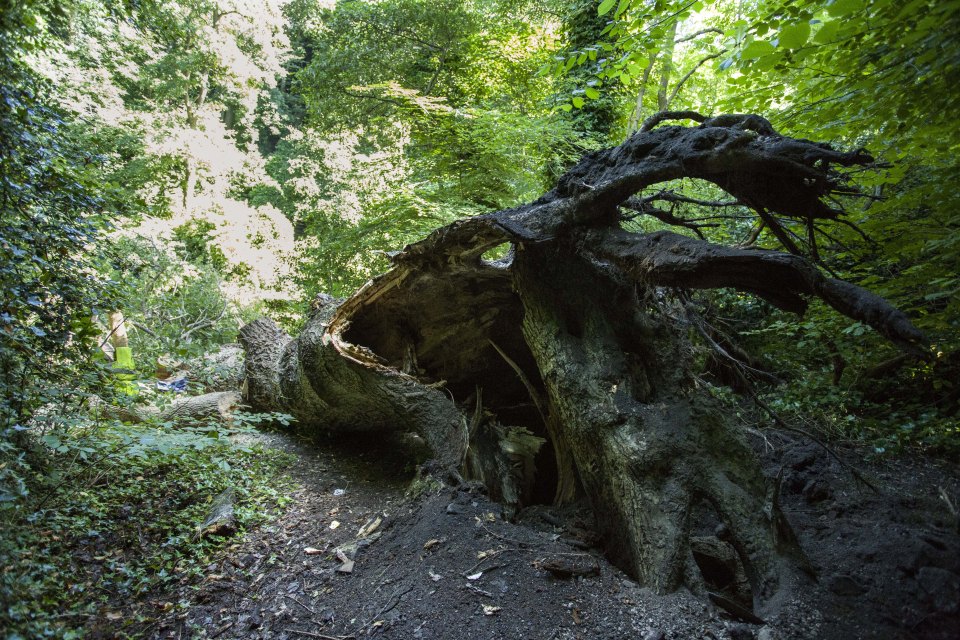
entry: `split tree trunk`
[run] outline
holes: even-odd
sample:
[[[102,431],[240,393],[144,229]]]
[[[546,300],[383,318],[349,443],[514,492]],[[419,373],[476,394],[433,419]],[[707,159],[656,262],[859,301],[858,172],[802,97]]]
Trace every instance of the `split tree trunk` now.
[[[461,463],[466,447],[466,420],[440,385],[426,385],[409,373],[382,364],[372,352],[358,345],[344,343],[328,333],[328,326],[324,321],[338,304],[331,299],[294,341],[267,319],[256,320],[241,329],[240,340],[247,353],[246,401],[256,410],[288,412],[295,417],[300,425],[333,431],[374,432],[401,431],[416,432],[425,438],[433,453],[442,465],[453,468]]]
[[[668,180],[687,177],[712,181],[777,225],[771,216],[834,219],[842,213],[824,205],[823,197],[847,187],[835,167],[869,164],[873,159],[863,152],[841,153],[821,144],[783,137],[759,116],[726,116],[712,119],[687,113],[659,115],[621,146],[588,155],[552,191],[530,205],[453,223],[398,253],[391,268],[341,304],[321,297],[318,311],[295,340],[264,319],[240,331],[247,354],[247,400],[255,409],[289,411],[304,425],[333,430],[376,431],[412,430],[422,435],[444,467],[459,466],[485,434],[505,432],[499,425],[522,427],[551,442],[536,457],[541,497],[576,478],[594,509],[610,558],[646,585],[662,593],[683,584],[701,590],[706,577],[697,569],[690,538],[700,516],[719,523],[751,584],[755,604],[763,605],[796,574],[798,549],[751,449],[690,373],[686,308],[666,290],[730,287],[762,297],[779,308],[802,313],[810,296],[819,296],[843,314],[869,324],[905,349],[921,350],[922,337],[899,310],[861,288],[825,277],[802,257],[771,251],[727,248],[667,232],[637,235],[619,228],[619,207],[638,191]],[[485,250],[506,241],[514,246],[509,258],[493,263],[480,259]],[[701,120],[699,128],[652,127],[673,115]]]

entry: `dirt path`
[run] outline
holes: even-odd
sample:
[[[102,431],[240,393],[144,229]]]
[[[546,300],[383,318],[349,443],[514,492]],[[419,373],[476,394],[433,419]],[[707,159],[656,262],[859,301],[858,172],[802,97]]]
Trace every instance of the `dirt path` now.
[[[315,448],[276,434],[262,436],[268,445],[295,453],[299,462],[290,470],[298,485],[282,517],[236,542],[197,587],[185,588],[179,596],[192,602],[185,614],[167,616],[147,634],[154,638],[380,638],[454,640],[475,638],[564,640],[602,638],[771,640],[793,638],[960,638],[960,541],[937,490],[941,485],[952,497],[960,494],[956,469],[928,464],[869,468],[882,493],[858,489],[850,476],[817,447],[781,437],[766,454],[771,475],[783,469],[783,505],[819,575],[819,582],[797,590],[766,625],[744,623],[686,592],[660,597],[637,585],[603,559],[586,513],[537,507],[525,511],[517,525],[503,520],[500,509],[474,488],[434,488],[415,501],[403,497],[412,473],[387,464],[389,451],[368,449],[368,443]]]

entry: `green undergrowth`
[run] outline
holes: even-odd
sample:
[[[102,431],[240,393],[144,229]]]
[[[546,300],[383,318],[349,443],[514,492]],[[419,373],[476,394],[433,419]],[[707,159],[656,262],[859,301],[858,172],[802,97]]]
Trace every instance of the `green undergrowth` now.
[[[868,446],[875,455],[893,455],[912,451],[949,459],[960,453],[960,422],[955,415],[945,415],[933,404],[922,399],[912,402],[876,401],[876,391],[867,392],[859,388],[835,386],[822,379],[804,379],[801,384],[787,385],[768,391],[762,396],[767,405],[789,424],[817,434],[829,441],[854,443]]]
[[[777,427],[779,422],[833,444],[849,444],[868,451],[870,457],[920,453],[936,458],[955,459],[960,452],[960,421],[953,415],[946,414],[918,393],[914,402],[879,402],[874,399],[883,392],[891,399],[894,392],[887,389],[899,381],[905,388],[916,387],[918,383],[902,380],[917,373],[909,369],[882,387],[878,384],[869,393],[853,385],[839,386],[830,382],[828,373],[807,376],[776,386],[759,386],[756,390],[760,406],[746,393],[741,394],[725,386],[710,385],[709,390],[722,406],[744,426],[750,428]]]
[[[232,487],[239,535],[247,528],[274,516],[287,502],[291,479],[283,474],[292,456],[256,445],[243,445],[220,426],[209,424],[171,430],[169,425],[137,426],[114,424],[97,428],[95,436],[45,437],[37,444],[46,448],[46,466],[25,479],[30,495],[0,511],[5,522],[0,531],[0,628],[6,638],[77,638],[95,635],[123,636],[124,630],[141,628],[159,611],[180,606],[172,594],[175,587],[196,581],[215,554],[234,538],[199,538],[199,528],[214,497]],[[79,447],[89,450],[81,460]]]

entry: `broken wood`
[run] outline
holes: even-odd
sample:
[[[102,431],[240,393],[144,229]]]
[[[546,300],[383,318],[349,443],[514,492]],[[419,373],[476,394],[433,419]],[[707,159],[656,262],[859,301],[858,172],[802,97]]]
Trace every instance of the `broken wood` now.
[[[551,573],[556,577],[565,579],[576,577],[600,576],[600,565],[596,558],[588,554],[557,554],[540,559],[536,562],[536,566]]]
[[[821,298],[840,313],[871,326],[907,352],[924,354],[925,339],[902,312],[863,288],[826,276],[787,238],[788,253],[723,246],[666,231],[642,234],[621,228],[621,209],[644,191],[671,180],[689,178],[714,183],[736,202],[752,209],[770,232],[782,230],[777,219],[842,221],[843,212],[828,205],[830,194],[851,192],[841,168],[872,165],[874,159],[863,150],[839,151],[825,144],[782,136],[761,116],[738,114],[714,117],[684,112],[659,114],[622,145],[588,154],[541,198],[523,206],[453,222],[392,256],[393,267],[343,301],[319,297],[315,313],[295,339],[267,320],[258,320],[240,330],[247,356],[245,400],[257,410],[290,412],[306,428],[385,434],[412,431],[425,439],[442,470],[459,468],[468,452],[482,449],[483,424],[516,426],[551,442],[534,455],[537,473],[533,493],[545,501],[560,498],[559,481],[574,475],[576,488],[591,504],[610,559],[653,590],[664,593],[685,584],[702,594],[705,579],[693,560],[691,530],[697,508],[704,503],[729,530],[728,540],[746,574],[756,612],[795,581],[803,558],[777,505],[767,501],[767,482],[745,437],[704,389],[695,383],[685,308],[673,290],[729,288],[755,295],[782,309],[802,314],[812,296]],[[495,263],[481,258],[490,248],[510,243],[509,255]],[[692,118],[699,127],[656,126],[674,118]],[[575,474],[562,472],[568,454]]]
[[[152,406],[115,406],[99,402],[95,408],[104,418],[113,419],[135,424],[150,421],[168,422],[177,425],[189,424],[213,419],[224,424],[230,424],[235,411],[242,406],[241,393],[235,390],[209,393],[196,396],[185,396],[177,398],[163,409]]]
[[[200,539],[213,536],[220,537],[228,537],[234,535],[237,530],[234,506],[235,495],[233,488],[228,488],[219,494],[213,501],[204,520],[198,529],[196,538]]]

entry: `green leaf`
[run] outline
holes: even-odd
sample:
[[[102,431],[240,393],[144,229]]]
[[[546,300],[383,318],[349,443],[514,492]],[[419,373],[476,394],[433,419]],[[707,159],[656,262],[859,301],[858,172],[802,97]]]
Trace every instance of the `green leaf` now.
[[[572,99],[572,103],[575,108],[579,109],[583,107],[585,102],[583,98],[578,96]]]
[[[600,92],[596,89],[591,87],[585,88],[585,94],[587,98],[594,100],[600,98]]]
[[[598,15],[602,16],[608,13],[613,7],[617,0],[603,0],[598,8]]]
[[[48,446],[54,449],[56,449],[61,446],[61,441],[56,435],[50,434],[46,434],[41,437],[41,441]]]
[[[800,22],[786,25],[781,28],[779,36],[779,46],[783,48],[795,49],[803,46],[808,40],[810,33],[810,24],[807,22]]]
[[[752,69],[760,71],[767,71],[771,69],[781,60],[781,56],[769,55],[760,58],[754,62]]]
[[[817,32],[813,39],[814,42],[818,44],[827,44],[833,41],[840,27],[840,21],[830,21],[824,23]]]
[[[859,10],[863,8],[863,0],[834,0],[827,8],[828,14],[834,17],[844,16]]]
[[[770,42],[761,40],[759,41],[753,41],[743,48],[741,55],[742,59],[747,60],[757,59],[761,57],[775,52],[775,48]]]

